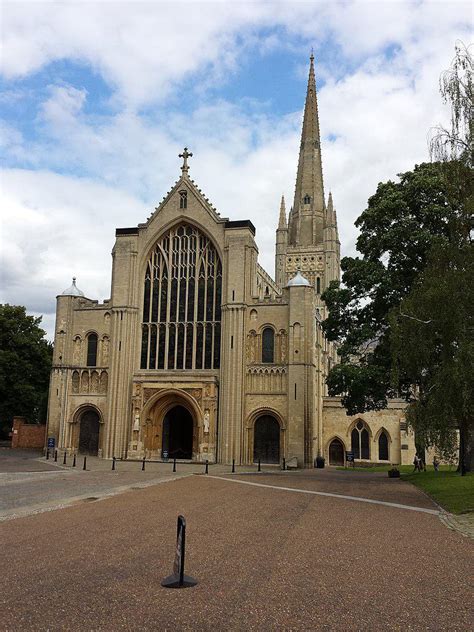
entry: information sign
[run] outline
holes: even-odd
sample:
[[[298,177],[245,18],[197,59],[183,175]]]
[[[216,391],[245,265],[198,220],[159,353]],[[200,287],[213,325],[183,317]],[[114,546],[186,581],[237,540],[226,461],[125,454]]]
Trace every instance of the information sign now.
[[[49,449],[54,449],[55,447],[55,438],[53,437],[49,437],[47,443],[48,450]]]

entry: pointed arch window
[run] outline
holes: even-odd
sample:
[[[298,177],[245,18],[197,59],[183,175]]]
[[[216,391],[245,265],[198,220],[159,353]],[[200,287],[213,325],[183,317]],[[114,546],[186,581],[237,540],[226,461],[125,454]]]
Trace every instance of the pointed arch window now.
[[[270,327],[268,327],[263,330],[262,335],[262,363],[274,363],[274,330]]]
[[[179,190],[180,200],[180,209],[186,209],[187,207],[187,191],[185,190],[181,190],[180,192]]]
[[[196,228],[186,223],[181,223],[169,230],[158,242],[150,255],[145,271],[142,326],[141,368],[154,370],[217,369],[220,365],[222,278],[222,266],[218,253],[210,240]]]
[[[389,441],[388,436],[385,430],[382,430],[379,436],[378,443],[379,460],[383,460],[388,461],[389,459]]]
[[[351,448],[355,459],[370,459],[370,437],[368,429],[366,425],[362,420],[359,420],[351,433]]]
[[[97,365],[97,354],[98,338],[96,333],[90,333],[87,338],[87,366],[91,367]]]
[[[320,294],[321,292],[321,281],[320,277],[317,277],[316,280],[316,290],[317,294]]]
[[[310,204],[311,201],[311,197],[307,194],[306,194],[303,199],[304,204]]]

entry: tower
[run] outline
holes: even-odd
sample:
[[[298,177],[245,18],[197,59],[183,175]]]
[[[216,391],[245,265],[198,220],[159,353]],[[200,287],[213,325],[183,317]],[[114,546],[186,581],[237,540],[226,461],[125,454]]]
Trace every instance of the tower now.
[[[276,233],[276,245],[275,278],[278,285],[283,288],[298,270],[315,288],[319,296],[333,279],[339,279],[340,247],[337,226],[337,221],[331,193],[326,207],[325,202],[317,96],[313,54],[311,55],[296,181],[293,207],[290,211],[287,224],[283,197],[280,209],[279,224]]]

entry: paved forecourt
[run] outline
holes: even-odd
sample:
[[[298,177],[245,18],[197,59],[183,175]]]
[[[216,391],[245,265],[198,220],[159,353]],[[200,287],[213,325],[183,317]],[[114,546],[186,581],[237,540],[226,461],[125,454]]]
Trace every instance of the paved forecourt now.
[[[310,491],[328,491],[330,474],[303,473],[235,477],[231,482],[215,476],[192,476],[143,489],[135,490],[100,501],[82,502],[70,507],[1,523],[4,571],[1,577],[2,625],[4,630],[310,630],[356,629],[361,630],[470,630],[473,615],[470,591],[473,563],[472,541],[446,528],[435,513],[418,512],[396,507],[276,488],[306,488]],[[195,588],[168,591],[160,586],[160,580],[171,572],[177,516],[180,512],[188,519],[186,572],[200,582]],[[437,507],[416,490],[408,500],[401,492],[399,502],[436,512]],[[351,496],[363,496],[363,480],[358,490],[353,487]],[[255,485],[239,484],[238,480],[259,483]],[[381,487],[393,482],[380,480]]]

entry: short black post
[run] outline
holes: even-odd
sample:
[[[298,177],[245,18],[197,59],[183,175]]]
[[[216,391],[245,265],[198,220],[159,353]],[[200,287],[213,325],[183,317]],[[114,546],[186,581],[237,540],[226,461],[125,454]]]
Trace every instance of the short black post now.
[[[283,458],[282,469],[285,470],[286,470],[286,461],[284,457]]]
[[[73,461],[72,467],[76,467],[76,455],[74,452]]]
[[[235,473],[235,459],[233,459],[232,462],[232,473]]]
[[[46,454],[46,460],[49,460],[49,455],[50,457],[49,453],[49,449],[47,449]]]
[[[174,458],[173,461],[173,472],[176,472],[176,458]]]
[[[116,458],[117,457],[113,456],[112,463],[112,471],[115,471],[116,467]]]
[[[175,549],[175,557],[173,565],[173,573],[169,576],[162,580],[161,585],[167,588],[185,588],[194,586],[198,583],[195,579],[189,576],[185,575],[184,571],[185,561],[186,529],[186,523],[185,518],[181,515],[178,516],[176,548]]]
[[[205,474],[208,474],[208,467],[209,463],[207,459],[205,462]]]
[[[58,458],[58,452],[56,448],[54,455],[54,461],[57,462]]]
[[[145,457],[143,457],[142,464],[142,471],[145,471],[145,466],[146,460],[145,462]]]
[[[86,469],[86,456],[84,456],[83,467],[84,472]]]
[[[261,470],[261,460],[259,457],[258,462],[258,472],[262,471]]]
[[[67,452],[65,449],[63,459],[63,465],[66,465],[67,459]]]

